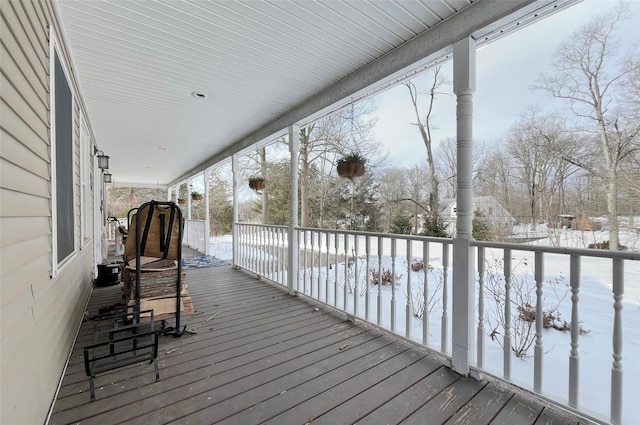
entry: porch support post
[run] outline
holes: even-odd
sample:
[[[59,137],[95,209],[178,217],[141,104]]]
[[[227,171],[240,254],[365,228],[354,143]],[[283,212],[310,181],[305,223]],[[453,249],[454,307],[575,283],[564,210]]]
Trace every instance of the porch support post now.
[[[211,255],[210,242],[211,235],[210,232],[210,209],[209,186],[209,181],[211,172],[211,168],[206,168],[204,172],[204,228],[205,226],[204,233],[205,242],[204,240],[205,255]]]
[[[452,366],[455,371],[464,375],[469,375],[469,365],[473,355],[474,336],[473,332],[474,314],[474,263],[473,252],[470,242],[472,238],[472,144],[473,116],[473,93],[475,89],[476,51],[475,41],[468,37],[453,44],[453,71],[454,77],[453,90],[457,98],[456,116],[457,120],[457,214],[456,226],[457,230],[453,245],[452,351]]]
[[[194,179],[190,177],[187,181],[187,200],[186,198],[188,209],[188,216],[189,220],[192,220],[192,201],[191,194],[193,186],[193,183]]]
[[[298,259],[299,255],[298,240],[296,233],[296,228],[298,224],[298,185],[299,141],[299,126],[292,124],[289,128],[289,147],[291,158],[290,193],[291,207],[291,217],[288,237],[287,278],[289,295],[295,296],[298,286]]]
[[[239,220],[238,195],[238,180],[239,170],[238,155],[233,154],[232,157],[232,205],[233,215],[232,238],[232,261],[233,267],[238,268],[238,240],[239,236],[238,229],[236,225]]]

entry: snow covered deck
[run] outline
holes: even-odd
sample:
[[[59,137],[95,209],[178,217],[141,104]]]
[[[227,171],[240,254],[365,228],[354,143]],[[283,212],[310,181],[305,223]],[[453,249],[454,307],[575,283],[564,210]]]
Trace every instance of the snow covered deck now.
[[[507,385],[461,377],[449,369],[441,358],[399,338],[364,324],[345,321],[344,314],[334,313],[329,307],[312,304],[302,297],[291,297],[280,287],[258,280],[229,266],[187,270],[187,281],[197,315],[183,317],[183,324],[196,332],[179,338],[161,337],[159,354],[160,380],[154,383],[153,365],[135,365],[98,376],[96,380],[96,402],[89,403],[89,383],[83,368],[82,347],[91,343],[91,322],[84,322],[77,340],[49,424],[114,424],[125,423],[156,424],[219,423],[232,424],[326,424],[371,423],[436,424],[445,423],[488,424],[585,424],[567,412],[561,412]],[[95,314],[98,308],[119,301],[120,286],[94,289],[88,314]]]

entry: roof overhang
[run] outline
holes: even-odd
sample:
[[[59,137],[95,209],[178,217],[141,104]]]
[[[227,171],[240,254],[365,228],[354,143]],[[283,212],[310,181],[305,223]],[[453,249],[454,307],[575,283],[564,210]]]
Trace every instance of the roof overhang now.
[[[452,43],[470,36],[481,46],[572,4],[577,0],[540,1],[526,0],[468,0],[353,2],[182,2],[162,1],[150,3],[127,0],[119,2],[57,0],[70,53],[97,146],[111,157],[111,171],[116,181],[152,186],[163,186],[179,182],[242,151],[284,135],[290,125],[306,125],[335,110],[377,93],[451,58]],[[203,92],[207,98],[192,97],[192,92]]]

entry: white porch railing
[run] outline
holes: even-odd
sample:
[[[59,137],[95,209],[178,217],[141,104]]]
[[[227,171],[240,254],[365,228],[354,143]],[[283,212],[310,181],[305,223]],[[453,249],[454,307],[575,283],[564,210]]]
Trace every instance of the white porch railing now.
[[[184,244],[202,253],[206,252],[206,244],[209,243],[209,234],[206,228],[205,221],[203,220],[185,220],[185,227],[183,239]]]
[[[640,367],[635,359],[639,343],[637,323],[623,322],[623,310],[638,314],[640,302],[640,254],[635,253],[478,242],[473,241],[477,263],[476,286],[476,312],[475,370],[515,383],[565,407],[597,420],[616,424],[633,423],[634,399],[637,395],[636,382],[640,374]],[[297,292],[345,312],[349,319],[359,318],[415,341],[448,357],[451,353],[452,327],[455,321],[452,317],[451,239],[303,228],[297,228],[298,260]],[[235,265],[287,287],[287,227],[235,224],[238,247]],[[623,338],[630,341],[626,367],[627,382],[623,381]],[[623,302],[625,282],[629,283],[627,301]],[[597,326],[604,321],[607,325],[604,330]],[[586,317],[594,312],[597,317]]]

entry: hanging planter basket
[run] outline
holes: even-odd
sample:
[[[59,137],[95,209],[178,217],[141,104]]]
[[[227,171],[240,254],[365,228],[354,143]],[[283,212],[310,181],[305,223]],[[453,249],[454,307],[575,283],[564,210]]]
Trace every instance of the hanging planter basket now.
[[[351,153],[351,154],[339,160],[337,164],[337,171],[339,176],[350,179],[364,175],[366,170],[365,167],[366,160],[363,156],[358,153]]]
[[[256,190],[256,191],[260,190],[264,190],[266,187],[266,182],[264,178],[260,177],[256,177],[254,178],[250,178],[249,181],[249,186],[252,190]]]
[[[192,192],[191,195],[192,200],[195,201],[199,201],[203,199],[203,195],[197,192]]]
[[[186,205],[186,200],[184,199],[178,199],[178,205]]]

